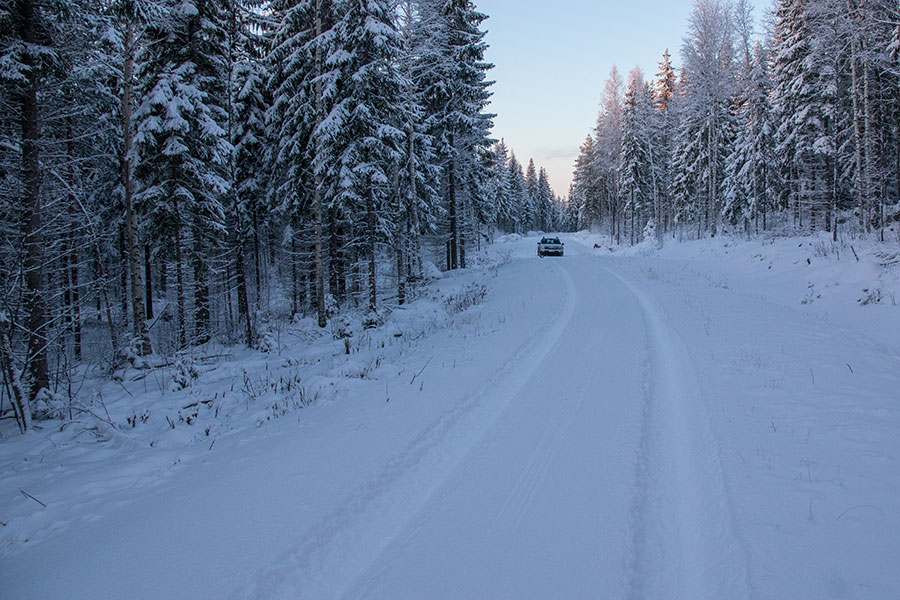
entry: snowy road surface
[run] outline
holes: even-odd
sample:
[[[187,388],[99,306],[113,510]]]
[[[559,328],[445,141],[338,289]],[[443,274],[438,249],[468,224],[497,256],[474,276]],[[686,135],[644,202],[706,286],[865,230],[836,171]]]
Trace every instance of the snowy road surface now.
[[[147,491],[88,507],[80,521],[2,561],[1,595],[12,598],[227,598],[231,599],[422,598],[885,598],[900,595],[898,520],[897,405],[885,396],[898,385],[897,349],[688,271],[686,264],[652,259],[611,259],[570,241],[565,259],[533,259],[533,239],[515,245],[512,260],[496,273],[487,302],[456,329],[436,333],[397,363],[397,374],[369,385],[349,400],[312,408],[306,427],[232,436]]]
[[[544,598],[561,597],[740,598],[749,596],[745,558],[732,532],[731,517],[706,413],[697,396],[691,363],[682,364],[680,341],[663,324],[658,308],[622,277],[584,256],[552,263],[560,282],[543,288],[565,304],[551,334],[543,336],[537,353],[522,386],[489,430],[356,584],[347,597],[396,598]],[[506,380],[497,384],[509,388],[520,381]]]

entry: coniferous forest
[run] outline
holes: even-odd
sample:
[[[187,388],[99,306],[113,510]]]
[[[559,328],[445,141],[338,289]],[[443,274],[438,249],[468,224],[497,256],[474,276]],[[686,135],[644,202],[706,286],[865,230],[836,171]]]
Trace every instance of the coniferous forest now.
[[[0,6],[0,157],[0,342],[4,387],[23,430],[43,398],[72,393],[71,368],[83,360],[106,361],[108,368],[155,353],[169,355],[216,340],[257,345],[261,323],[312,314],[323,327],[331,315],[348,305],[377,314],[380,302],[402,304],[415,292],[429,261],[448,269],[466,267],[468,251],[486,242],[495,228],[526,228],[507,197],[501,206],[494,199],[506,185],[505,163],[489,136],[492,122],[482,14],[467,0],[6,0]],[[546,174],[513,162],[517,184],[542,193],[547,220],[552,199]]]
[[[524,166],[503,140],[493,139],[484,14],[469,0],[3,0],[0,7],[0,353],[4,390],[24,431],[48,399],[77,393],[71,370],[88,360],[110,371],[153,354],[169,356],[213,342],[258,346],[267,322],[313,317],[320,327],[346,307],[367,312],[375,322],[382,304],[402,305],[417,294],[430,266],[457,270],[497,232],[603,229],[617,243],[770,231],[876,233],[884,241],[895,241],[900,185],[900,8],[895,0],[778,0],[768,18],[755,23],[747,1],[697,0],[684,37],[680,69],[666,49],[655,77],[611,71],[595,128],[583,142],[567,199],[555,196],[545,171],[531,160]]]
[[[633,243],[652,237],[660,244],[666,234],[692,239],[724,232],[754,234],[773,230],[787,235],[817,231],[877,234],[882,241],[897,241],[898,191],[900,187],[900,6],[895,0],[776,0],[770,13],[754,20],[750,1],[696,0],[680,50],[682,65],[677,69],[667,48],[653,77],[636,69],[625,76],[614,68],[607,79],[597,123],[580,148],[570,196],[578,211],[578,228],[603,229],[614,242]]]

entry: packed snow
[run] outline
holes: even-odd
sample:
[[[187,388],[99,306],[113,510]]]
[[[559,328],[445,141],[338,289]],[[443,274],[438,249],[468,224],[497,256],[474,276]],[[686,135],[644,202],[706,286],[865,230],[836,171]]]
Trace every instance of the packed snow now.
[[[559,237],[567,244],[564,258],[537,258],[535,235],[500,237],[470,268],[443,275],[434,268],[428,288],[413,303],[373,316],[335,318],[325,331],[306,321],[270,327],[267,351],[208,347],[173,363],[119,372],[113,380],[85,371],[79,410],[22,437],[4,422],[0,444],[0,591],[10,599],[587,598],[888,598],[900,596],[900,323],[897,245],[821,237],[742,240],[727,237],[624,249],[610,247],[608,237],[583,232]]]

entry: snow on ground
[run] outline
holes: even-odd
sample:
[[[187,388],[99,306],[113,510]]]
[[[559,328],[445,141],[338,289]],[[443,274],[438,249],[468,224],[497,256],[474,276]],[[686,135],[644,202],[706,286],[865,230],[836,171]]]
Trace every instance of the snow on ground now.
[[[381,325],[366,331],[356,316],[321,332],[309,322],[270,328],[270,352],[211,347],[178,365],[124,372],[119,382],[87,377],[80,394],[88,399],[74,422],[52,422],[23,438],[5,426],[0,447],[0,556],[4,598],[593,598],[884,598],[900,596],[900,322],[896,250],[859,240],[833,243],[827,237],[741,241],[728,238],[611,250],[606,237],[581,232],[565,237],[567,257],[537,259],[535,236],[501,237],[471,268],[436,279],[416,303],[384,313]]]

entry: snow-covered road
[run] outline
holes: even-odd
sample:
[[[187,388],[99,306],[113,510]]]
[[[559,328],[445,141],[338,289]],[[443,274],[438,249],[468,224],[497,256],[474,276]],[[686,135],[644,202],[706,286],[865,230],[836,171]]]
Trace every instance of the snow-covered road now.
[[[396,362],[397,374],[372,383],[347,400],[312,408],[306,426],[262,436],[255,432],[228,437],[148,491],[105,504],[51,538],[2,560],[2,592],[13,598],[320,599],[351,598],[762,598],[881,597],[900,590],[900,579],[888,566],[900,556],[899,521],[897,442],[886,443],[900,421],[897,405],[884,396],[898,384],[898,357],[883,346],[843,330],[688,271],[685,263],[646,258],[611,259],[569,240],[565,259],[533,258],[533,239],[515,244],[511,261],[496,272],[487,302],[455,330],[438,331]],[[855,369],[867,372],[866,387],[842,364],[852,357]],[[845,412],[859,405],[862,418]]]
[[[553,263],[560,281],[546,290],[568,306],[558,321],[559,335],[548,336],[522,387],[490,428],[345,597],[350,598],[549,598],[553,597],[748,598],[746,558],[732,533],[732,519],[717,457],[720,452],[709,432],[709,417],[692,382],[696,376],[675,333],[665,326],[659,310],[632,282],[586,255],[571,256]],[[500,387],[511,387],[519,381],[502,381]]]

